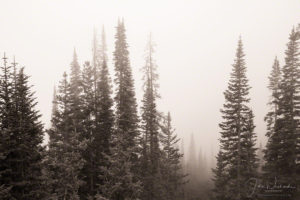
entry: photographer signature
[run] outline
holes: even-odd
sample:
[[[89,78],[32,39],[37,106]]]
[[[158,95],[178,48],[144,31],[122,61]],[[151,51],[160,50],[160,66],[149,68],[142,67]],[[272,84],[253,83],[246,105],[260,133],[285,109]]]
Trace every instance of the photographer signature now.
[[[252,197],[260,191],[262,190],[269,193],[268,196],[271,196],[272,192],[275,196],[279,195],[276,193],[280,193],[284,191],[291,190],[295,190],[296,188],[295,186],[290,184],[286,184],[278,183],[277,179],[275,176],[274,181],[273,183],[266,182],[268,183],[263,183],[262,180],[261,180],[257,178],[250,178],[246,183],[246,184],[248,187],[248,197]]]

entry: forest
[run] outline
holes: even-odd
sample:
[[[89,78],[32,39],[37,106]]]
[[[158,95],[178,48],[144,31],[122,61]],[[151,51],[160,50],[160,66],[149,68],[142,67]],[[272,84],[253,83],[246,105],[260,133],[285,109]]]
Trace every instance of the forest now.
[[[40,118],[42,114],[36,107],[38,103],[24,68],[13,58],[9,60],[4,53],[1,66],[0,79],[0,200],[163,200],[244,200],[248,199],[259,200],[269,199],[276,200],[299,200],[300,194],[300,157],[300,26],[291,30],[285,52],[285,63],[280,64],[276,56],[270,72],[268,86],[270,99],[268,103],[269,112],[265,116],[267,144],[263,146],[257,139],[254,120],[255,115],[250,105],[250,92],[251,86],[247,77],[247,68],[242,37],[237,38],[237,47],[227,88],[224,92],[225,101],[221,110],[222,120],[219,124],[219,152],[209,158],[203,153],[198,151],[193,136],[188,146],[189,152],[184,152],[184,144],[178,136],[172,121],[172,111],[165,113],[157,108],[157,99],[162,98],[159,92],[159,75],[157,71],[158,66],[155,61],[155,47],[150,33],[146,43],[143,73],[143,100],[138,104],[130,60],[124,19],[118,21],[115,31],[115,44],[113,54],[114,74],[110,74],[107,59],[106,35],[103,28],[100,38],[95,31],[92,40],[92,60],[79,64],[75,48],[70,66],[70,73],[65,72],[53,93],[51,120],[51,127],[45,128]],[[49,141],[43,145],[45,135],[49,135]]]

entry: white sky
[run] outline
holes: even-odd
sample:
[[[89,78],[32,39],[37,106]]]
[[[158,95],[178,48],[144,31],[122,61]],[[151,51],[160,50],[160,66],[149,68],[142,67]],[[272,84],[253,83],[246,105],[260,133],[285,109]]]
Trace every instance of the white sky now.
[[[106,32],[109,55],[109,68],[113,70],[112,55],[114,48],[114,35],[118,17],[124,17],[128,40],[131,64],[134,72],[136,90],[138,99],[142,96],[142,88],[140,69],[143,65],[144,50],[148,34],[152,32],[157,48],[156,58],[160,75],[160,91],[162,98],[158,105],[162,111],[171,111],[173,122],[179,136],[185,138],[185,145],[189,144],[189,137],[192,132],[197,144],[208,153],[213,145],[217,148],[218,124],[221,120],[221,115],[219,111],[224,101],[223,93],[226,88],[234,57],[239,35],[241,35],[244,43],[249,80],[252,87],[250,92],[252,100],[251,105],[255,113],[256,130],[259,139],[264,141],[265,125],[263,118],[267,111],[267,103],[269,94],[267,86],[268,77],[275,55],[279,58],[280,64],[284,64],[284,53],[291,28],[300,22],[300,1],[289,0],[171,0],[150,1],[143,0],[116,0],[98,1],[84,0],[80,1],[52,0],[43,0],[11,1],[1,0],[0,9],[0,53],[6,52],[11,59],[14,54],[18,62],[25,66],[27,74],[31,75],[31,82],[34,86],[38,102],[38,107],[43,115],[42,120],[48,127],[50,118],[53,87],[61,79],[63,71],[69,70],[74,46],[76,47],[79,58],[81,64],[91,58],[91,40],[94,26],[100,29],[104,24]]]

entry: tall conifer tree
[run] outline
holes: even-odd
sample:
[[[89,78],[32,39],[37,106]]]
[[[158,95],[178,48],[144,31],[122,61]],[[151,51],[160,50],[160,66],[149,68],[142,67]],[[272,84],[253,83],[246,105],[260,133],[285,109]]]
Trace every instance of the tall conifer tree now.
[[[101,66],[102,66],[102,65],[104,61],[106,62],[108,61],[107,50],[106,37],[104,25],[102,28],[101,39],[99,47],[99,58]]]
[[[181,200],[184,198],[183,187],[185,183],[185,176],[183,172],[181,164],[181,160],[183,156],[179,151],[178,144],[179,140],[174,132],[175,130],[172,128],[170,111],[165,118],[162,128],[162,136],[161,140],[163,148],[163,159],[162,157],[163,162],[162,173],[164,188],[166,195],[164,199],[169,200]]]
[[[115,81],[117,90],[115,98],[116,106],[116,126],[114,146],[112,150],[113,157],[112,166],[110,172],[113,178],[110,182],[112,188],[110,196],[110,199],[118,200],[133,199],[137,199],[140,194],[141,189],[138,177],[137,170],[138,148],[138,137],[139,135],[138,126],[137,105],[135,96],[134,85],[129,59],[128,44],[127,46],[124,22],[119,22],[117,28],[114,56],[115,69],[116,75]]]
[[[251,109],[247,105],[250,100],[248,96],[250,88],[248,84],[248,80],[246,76],[246,69],[242,42],[240,38],[233,67],[233,68],[229,82],[228,89],[224,92],[225,100],[224,108],[221,111],[223,115],[223,122],[219,125],[221,129],[221,137],[220,141],[221,145],[220,152],[217,158],[217,170],[215,170],[215,187],[216,196],[227,199],[235,199],[240,200],[245,198],[247,194],[244,183],[250,178],[256,177],[257,160],[255,154],[256,149],[255,147],[256,138],[254,133],[253,116]],[[224,179],[226,182],[222,191],[217,190],[218,184],[216,183],[223,183]]]
[[[95,131],[95,95],[94,80],[95,76],[94,69],[92,65],[91,66],[89,62],[85,62],[83,66],[82,75],[82,87],[83,91],[82,95],[83,101],[83,109],[82,111],[84,116],[82,137],[86,142],[86,147],[82,154],[85,163],[81,171],[81,177],[83,178],[84,182],[80,189],[80,195],[82,199],[86,199],[88,195],[89,196],[93,196],[96,188],[94,188],[95,184],[96,184],[95,179],[95,165],[94,161],[95,157],[94,141]]]
[[[160,199],[164,198],[163,194],[161,170],[162,160],[162,153],[159,146],[159,123],[158,114],[156,106],[156,99],[158,96],[157,90],[158,86],[157,82],[158,76],[156,69],[157,67],[155,63],[153,58],[154,50],[152,39],[150,34],[149,40],[147,44],[146,51],[146,61],[145,65],[143,69],[144,73],[144,96],[142,102],[143,103],[142,110],[142,134],[143,132],[142,141],[142,159],[144,165],[142,171],[147,174],[143,174],[143,184],[144,188],[143,195],[143,199],[149,200],[154,199]]]
[[[13,94],[13,86],[12,77],[11,66],[7,64],[7,58],[4,53],[3,60],[3,65],[1,66],[0,83],[0,110],[1,108],[0,117],[0,132],[1,136],[0,145],[1,158],[0,167],[1,182],[0,184],[3,189],[3,193],[8,196],[9,189],[13,188],[12,181],[13,181],[12,176],[12,166],[11,162],[12,158],[12,154],[10,153],[13,149],[14,146],[16,146],[16,142],[11,136],[13,129],[12,119],[13,115],[13,107],[12,103],[11,98]]]
[[[46,196],[42,187],[43,182],[42,177],[42,167],[43,149],[41,145],[43,137],[43,126],[39,120],[40,116],[35,109],[36,103],[31,88],[28,84],[28,76],[25,75],[22,67],[17,73],[15,60],[12,64],[12,67],[7,65],[7,59],[4,55],[4,63],[2,70],[0,88],[0,106],[1,110],[0,123],[0,131],[1,135],[0,152],[1,156],[0,173],[1,178],[0,185],[4,187],[4,191],[7,198],[14,199],[42,199]],[[13,66],[13,72],[10,70]]]
[[[285,57],[285,64],[282,68],[282,78],[279,85],[279,95],[277,117],[275,124],[274,132],[271,134],[266,134],[269,138],[266,151],[266,161],[265,170],[269,177],[270,178],[275,177],[281,181],[285,181],[296,184],[299,183],[299,176],[297,173],[297,158],[299,147],[299,117],[300,105],[299,80],[300,82],[299,67],[300,64],[299,59],[299,41],[300,37],[298,32],[293,28],[290,34]]]
[[[44,148],[41,146],[43,139],[44,134],[43,131],[43,125],[39,119],[41,116],[35,108],[37,104],[33,95],[35,94],[31,91],[31,87],[28,82],[29,77],[24,73],[24,68],[21,68],[17,74],[16,89],[16,96],[17,102],[15,102],[15,106],[17,119],[17,123],[15,124],[16,132],[19,136],[14,136],[21,139],[20,142],[19,154],[20,158],[15,161],[19,161],[19,169],[20,176],[19,178],[23,179],[22,181],[24,189],[22,189],[22,197],[19,199],[33,199],[38,198],[43,199],[45,196],[44,189],[42,186],[43,181],[42,178],[42,162]]]
[[[268,104],[270,106],[270,110],[267,114],[265,118],[265,120],[267,123],[267,131],[266,136],[268,137],[268,141],[266,145],[266,148],[264,158],[267,161],[263,168],[267,176],[274,176],[273,172],[277,171],[276,170],[276,164],[273,162],[277,162],[277,156],[276,156],[278,151],[276,145],[276,138],[277,134],[275,132],[275,124],[278,118],[278,109],[279,105],[280,89],[279,87],[281,79],[281,71],[278,59],[276,57],[273,64],[271,73],[269,77],[269,82],[268,89],[271,91],[271,95],[270,100]]]
[[[65,72],[63,78],[58,87],[57,102],[58,109],[56,111],[52,116],[52,125],[48,132],[50,137],[49,148],[46,161],[48,165],[48,173],[50,185],[50,195],[49,199],[71,199],[78,200],[79,196],[78,192],[79,188],[83,183],[79,178],[79,173],[83,167],[84,161],[82,158],[81,153],[85,147],[84,143],[80,138],[80,134],[73,125],[74,119],[70,111],[71,111],[70,86]]]
[[[96,113],[97,117],[94,139],[93,144],[94,153],[95,171],[94,169],[95,177],[95,188],[97,185],[99,189],[98,193],[101,193],[102,196],[109,197],[108,190],[111,189],[109,186],[105,186],[105,181],[107,178],[111,178],[109,174],[109,168],[111,164],[111,155],[112,138],[114,122],[114,117],[112,108],[113,102],[111,96],[112,93],[108,67],[105,60],[104,60],[101,68],[99,80],[97,88],[99,96],[96,103],[98,104]]]
[[[70,81],[69,85],[70,105],[70,113],[72,120],[72,126],[74,131],[80,133],[82,133],[82,118],[83,120],[82,111],[82,96],[81,98],[82,92],[82,87],[81,74],[80,65],[79,65],[76,51],[74,50],[73,57],[73,61],[71,62],[71,66]]]
[[[112,106],[113,106],[113,102],[111,98],[111,86],[108,67],[106,60],[106,47],[105,34],[103,29],[102,36],[102,40],[99,45],[96,30],[94,30],[93,47],[92,66],[88,63],[86,63],[83,73],[83,92],[84,106],[83,108],[86,118],[84,125],[86,131],[85,138],[87,141],[87,148],[84,154],[86,164],[83,170],[83,176],[84,174],[86,184],[81,188],[82,198],[93,198],[97,194],[103,196],[107,196],[107,191],[110,186],[104,186],[104,179],[108,178],[107,171],[108,173],[111,139],[113,128],[114,120]]]

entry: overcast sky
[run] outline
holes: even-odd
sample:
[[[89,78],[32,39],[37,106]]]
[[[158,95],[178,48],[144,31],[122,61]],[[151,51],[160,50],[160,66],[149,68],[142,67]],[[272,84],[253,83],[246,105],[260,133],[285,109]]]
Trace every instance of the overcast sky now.
[[[255,115],[256,131],[259,139],[265,143],[265,124],[263,119],[267,111],[267,104],[269,93],[267,89],[268,76],[275,56],[277,55],[282,66],[284,62],[284,53],[290,30],[300,22],[300,0],[183,0],[161,1],[147,0],[119,0],[96,1],[85,0],[79,1],[51,0],[42,0],[11,1],[1,0],[0,11],[0,53],[6,52],[10,59],[14,54],[17,60],[22,66],[26,66],[26,73],[30,75],[44,123],[49,126],[53,88],[61,78],[64,71],[69,71],[74,46],[76,48],[80,63],[91,59],[91,41],[94,27],[101,29],[103,24],[106,32],[111,73],[113,73],[112,53],[114,49],[114,36],[118,18],[124,18],[126,27],[130,54],[131,65],[133,69],[138,101],[142,95],[142,87],[140,69],[144,63],[143,56],[148,34],[151,30],[156,46],[156,53],[155,57],[160,75],[160,93],[162,98],[159,102],[159,109],[165,112],[170,111],[173,118],[173,124],[179,136],[184,138],[186,144],[190,144],[189,137],[192,132],[197,144],[209,154],[212,145],[217,149],[219,133],[218,125],[221,121],[221,115],[219,111],[224,101],[223,93],[226,88],[233,62],[238,38],[241,35],[243,41],[251,89],[251,105]]]

